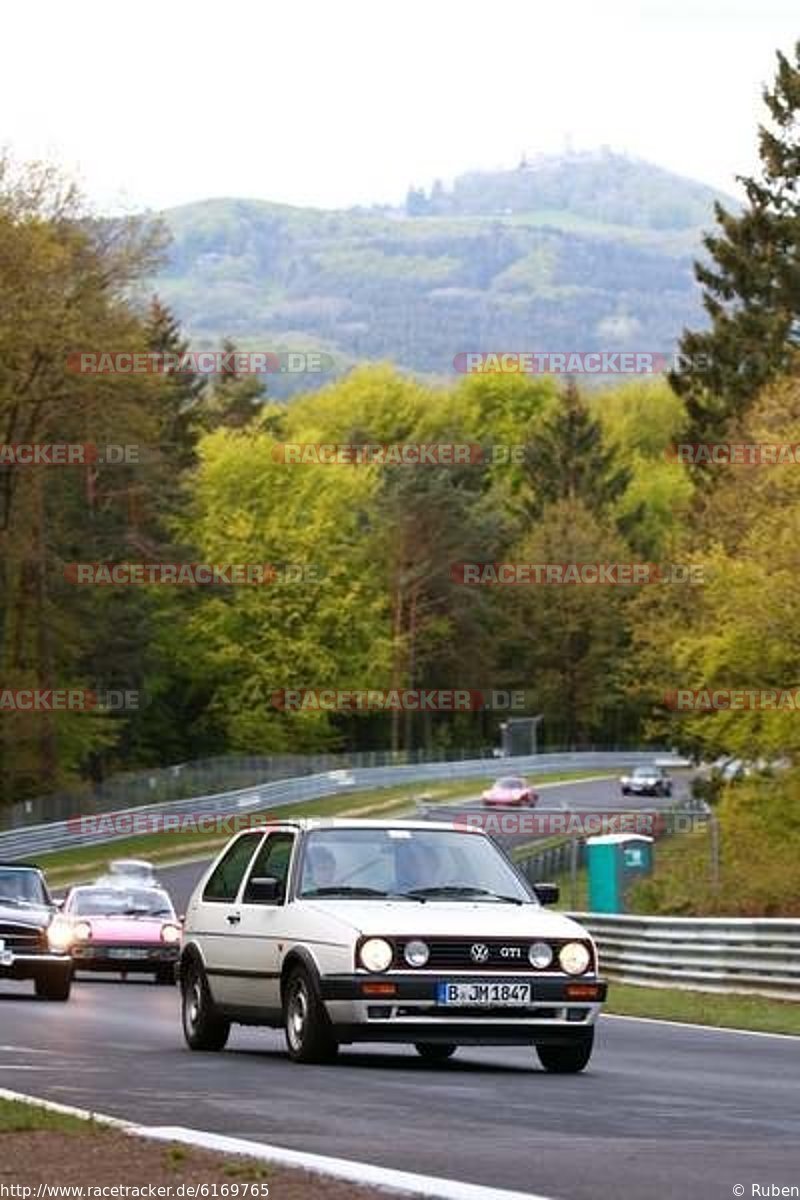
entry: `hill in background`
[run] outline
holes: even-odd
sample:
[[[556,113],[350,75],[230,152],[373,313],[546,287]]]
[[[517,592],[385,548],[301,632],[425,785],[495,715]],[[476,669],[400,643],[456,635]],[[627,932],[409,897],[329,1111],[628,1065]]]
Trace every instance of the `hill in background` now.
[[[167,210],[163,216],[174,238],[168,266],[156,284],[180,317],[196,347],[211,347],[230,335],[241,348],[268,349],[313,347],[331,352],[342,370],[358,360],[389,360],[416,373],[435,376],[451,375],[454,355],[465,350],[672,350],[683,327],[703,322],[691,261],[699,253],[702,230],[712,224],[715,198],[734,208],[735,202],[708,187],[644,162],[605,151],[523,162],[513,171],[464,173],[449,189],[437,182],[430,190],[410,189],[404,209],[380,208],[328,211],[235,199],[214,199]],[[270,379],[270,391],[276,396],[298,386],[308,389],[311,376]]]

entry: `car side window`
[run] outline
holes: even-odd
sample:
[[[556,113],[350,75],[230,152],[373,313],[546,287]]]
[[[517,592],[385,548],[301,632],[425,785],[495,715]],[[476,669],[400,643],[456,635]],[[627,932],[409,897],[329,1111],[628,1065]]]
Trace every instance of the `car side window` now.
[[[249,892],[252,880],[261,878],[270,877],[277,879],[280,885],[275,903],[283,903],[285,897],[291,857],[294,841],[294,835],[290,833],[274,833],[269,835],[255,858],[243,896],[243,903],[252,902]]]
[[[220,902],[231,901],[235,899],[249,863],[262,837],[261,833],[251,833],[242,835],[232,844],[211,875],[203,892],[203,900]]]

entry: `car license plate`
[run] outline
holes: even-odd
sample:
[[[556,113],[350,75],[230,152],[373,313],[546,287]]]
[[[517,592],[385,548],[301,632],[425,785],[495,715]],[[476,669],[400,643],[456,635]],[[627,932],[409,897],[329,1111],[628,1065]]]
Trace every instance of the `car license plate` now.
[[[0,939],[0,965],[5,966],[12,966],[14,961],[14,956],[12,950],[6,950],[4,939]]]
[[[437,984],[437,1003],[441,1005],[464,1006],[519,1006],[531,1003],[531,985],[527,983],[483,982],[446,983]]]
[[[111,948],[109,951],[109,957],[129,960],[138,959],[146,959],[149,955],[149,950],[146,948]]]

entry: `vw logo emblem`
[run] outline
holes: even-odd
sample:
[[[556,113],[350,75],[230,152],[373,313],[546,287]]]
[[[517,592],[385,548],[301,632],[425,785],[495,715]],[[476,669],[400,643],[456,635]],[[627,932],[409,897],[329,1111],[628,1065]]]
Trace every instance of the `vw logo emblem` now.
[[[487,945],[480,943],[476,943],[471,946],[470,952],[470,956],[473,962],[478,963],[485,963],[489,957],[489,949]]]

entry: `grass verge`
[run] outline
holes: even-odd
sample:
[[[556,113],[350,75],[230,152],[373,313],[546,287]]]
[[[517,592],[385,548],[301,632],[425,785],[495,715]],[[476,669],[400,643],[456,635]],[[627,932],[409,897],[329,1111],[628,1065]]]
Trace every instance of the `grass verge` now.
[[[611,979],[605,1011],[613,1014],[666,1020],[727,1028],[736,1028],[756,1031],[800,1035],[800,1003],[755,996],[719,994],[665,988],[647,987],[615,982]]]

